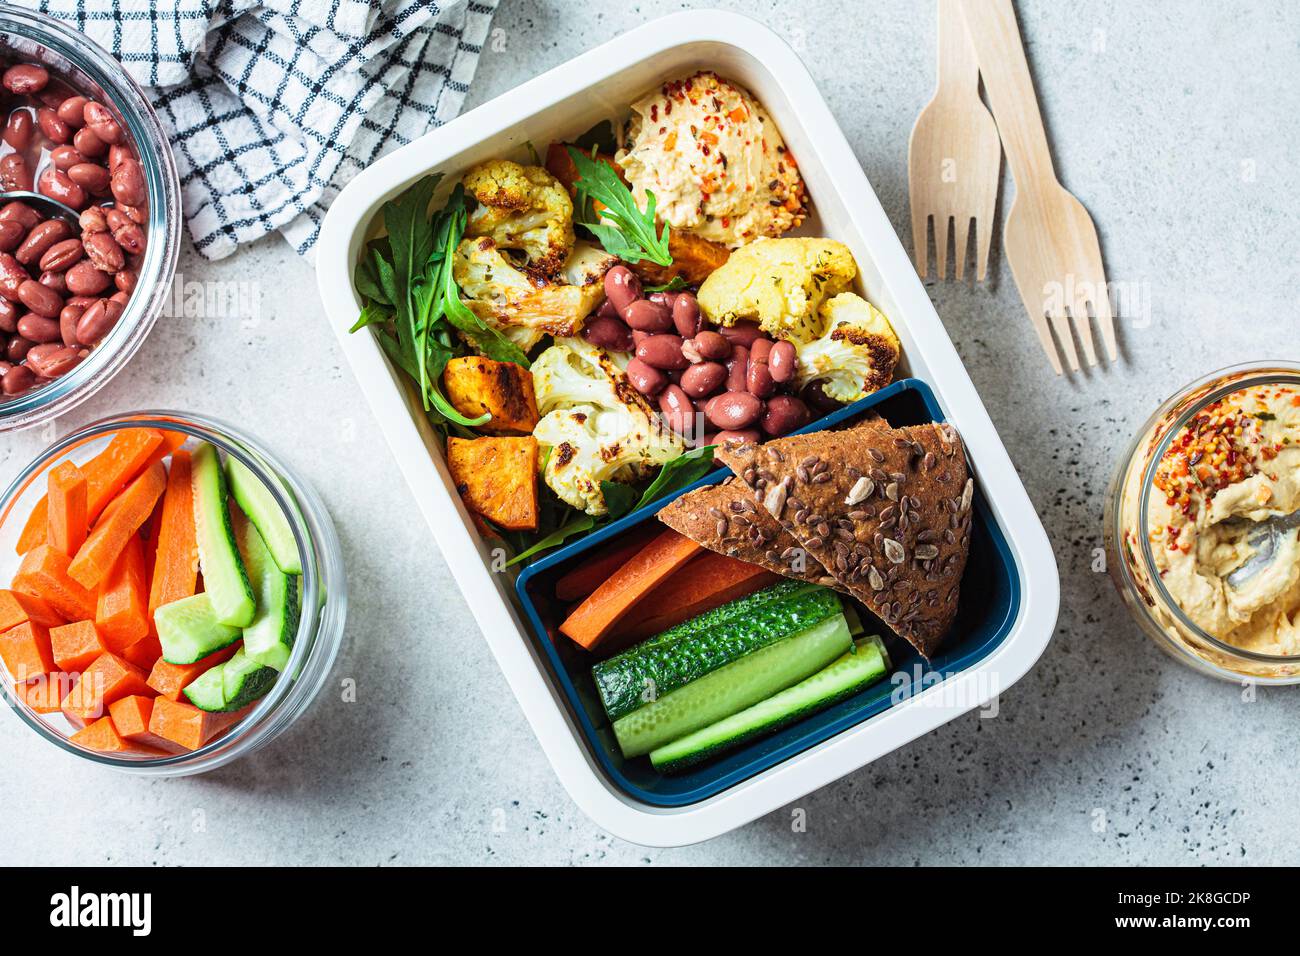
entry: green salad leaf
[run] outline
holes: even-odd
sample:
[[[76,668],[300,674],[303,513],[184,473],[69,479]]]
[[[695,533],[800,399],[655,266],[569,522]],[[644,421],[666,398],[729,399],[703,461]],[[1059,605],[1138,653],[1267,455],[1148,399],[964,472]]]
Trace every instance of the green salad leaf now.
[[[634,263],[646,259],[663,266],[671,265],[672,259],[669,249],[669,227],[665,223],[657,233],[655,219],[656,201],[652,192],[647,191],[647,209],[642,213],[629,189],[610,165],[591,158],[571,145],[567,150],[578,172],[578,178],[574,184],[580,200],[581,220],[575,213],[575,221],[591,232],[607,251],[627,262]],[[592,207],[592,201],[601,203],[604,207],[597,215]]]
[[[709,472],[713,466],[713,444],[689,450],[664,464],[655,478],[646,489],[636,507],[638,509],[687,487]]]
[[[648,293],[659,292],[676,292],[687,288],[688,284],[684,277],[680,275],[674,275],[668,282],[658,285],[645,286],[644,291]]]
[[[570,521],[543,537],[527,549],[517,554],[506,563],[507,568],[530,558],[542,551],[558,546],[574,535],[588,532],[594,529],[597,520],[592,516],[582,513],[574,516]]]

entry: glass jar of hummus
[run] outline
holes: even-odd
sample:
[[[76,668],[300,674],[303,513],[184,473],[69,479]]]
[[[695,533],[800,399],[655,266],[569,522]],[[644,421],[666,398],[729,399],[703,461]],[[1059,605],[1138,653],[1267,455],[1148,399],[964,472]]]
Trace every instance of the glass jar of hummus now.
[[[1300,682],[1300,364],[1278,361],[1228,368],[1197,380],[1165,402],[1141,429],[1120,460],[1107,495],[1105,530],[1109,573],[1139,625],[1162,649],[1204,673],[1227,680],[1285,684]]]

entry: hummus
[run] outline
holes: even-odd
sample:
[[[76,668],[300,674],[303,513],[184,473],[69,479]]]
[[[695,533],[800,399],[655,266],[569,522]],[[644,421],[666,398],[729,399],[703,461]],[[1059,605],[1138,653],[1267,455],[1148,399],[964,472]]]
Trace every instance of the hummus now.
[[[1147,532],[1156,572],[1168,593],[1191,621],[1218,640],[1256,653],[1291,656],[1300,653],[1300,529],[1284,532],[1270,564],[1234,586],[1227,578],[1255,554],[1249,539],[1262,520],[1300,510],[1300,389],[1286,385],[1258,385],[1238,391],[1201,409],[1173,439],[1156,468],[1148,509]]]
[[[777,129],[761,105],[744,90],[708,71],[683,80],[672,81],[633,104],[626,147],[615,155],[641,208],[646,209],[647,190],[655,195],[657,217],[669,226],[733,248],[761,237],[777,237],[801,223],[805,214],[805,191],[801,176]]]

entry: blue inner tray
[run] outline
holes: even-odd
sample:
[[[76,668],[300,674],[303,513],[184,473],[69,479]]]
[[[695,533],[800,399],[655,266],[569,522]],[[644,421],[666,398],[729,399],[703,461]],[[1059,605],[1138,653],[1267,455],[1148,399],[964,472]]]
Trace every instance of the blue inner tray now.
[[[554,582],[587,554],[631,529],[655,520],[656,512],[678,495],[655,502],[529,565],[517,578],[516,588],[534,639],[588,747],[610,782],[629,796],[653,807],[679,807],[702,801],[881,712],[941,677],[954,675],[987,657],[1005,638],[1016,617],[1020,601],[1020,579],[1005,538],[989,512],[977,479],[970,554],[963,582],[956,621],[940,652],[930,664],[866,609],[858,606],[867,632],[884,636],[896,675],[905,674],[909,687],[902,687],[899,678],[886,679],[831,708],[680,775],[660,775],[645,757],[626,759],[621,754],[595,688],[590,668],[602,658],[586,651],[555,630],[568,610],[554,599]],[[944,420],[929,386],[917,379],[905,379],[810,424],[800,433],[824,430],[873,411],[896,427]],[[731,471],[721,467],[678,494],[723,480]]]

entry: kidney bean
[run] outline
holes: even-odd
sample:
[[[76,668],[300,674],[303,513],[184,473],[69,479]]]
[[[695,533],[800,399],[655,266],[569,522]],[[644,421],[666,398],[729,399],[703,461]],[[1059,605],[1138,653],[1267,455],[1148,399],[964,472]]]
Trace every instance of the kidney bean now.
[[[64,304],[63,299],[58,293],[37,281],[29,278],[20,285],[18,291],[18,298],[27,308],[38,315],[50,318],[57,317]]]
[[[735,345],[741,345],[748,348],[754,340],[765,335],[756,323],[745,321],[741,321],[730,327],[723,327],[719,329],[720,333]]]
[[[48,250],[56,244],[72,237],[74,231],[63,219],[50,219],[35,226],[29,233],[14,255],[15,259],[20,263],[27,265],[38,262]]]
[[[669,332],[673,327],[671,314],[664,306],[639,298],[631,303],[621,311],[622,319],[634,330],[656,333]]]
[[[66,144],[72,139],[73,131],[66,123],[61,120],[53,109],[43,108],[37,111],[37,122],[46,138],[56,144]]]
[[[12,396],[20,394],[31,388],[35,383],[35,375],[33,371],[24,365],[14,365],[5,374],[0,383],[0,389],[6,396]]]
[[[80,213],[79,225],[83,233],[108,232],[109,228],[104,211],[101,207],[91,206]]]
[[[13,334],[17,328],[17,321],[22,312],[16,305],[7,299],[0,297],[0,333]]]
[[[85,163],[87,159],[69,144],[56,147],[50,151],[49,156],[51,164],[60,171],[66,172],[76,165]]]
[[[114,284],[119,291],[128,295],[134,291],[138,283],[138,273],[132,270],[127,269],[123,269],[114,274]],[[632,347],[629,334],[629,339],[626,344],[626,348],[617,348],[621,351],[630,351]]]
[[[88,163],[79,163],[66,171],[70,179],[92,194],[97,195],[104,195],[110,188],[110,175],[106,169],[98,164]]]
[[[57,320],[33,313],[29,313],[18,320],[17,328],[18,334],[31,341],[40,344],[59,341],[61,337],[60,325]]]
[[[140,226],[146,225],[148,218],[147,206],[133,206],[124,204],[119,202],[117,206],[128,218],[133,223]]]
[[[752,357],[747,369],[746,380],[746,387],[749,392],[762,399],[767,399],[775,393],[776,386],[773,380],[767,363],[754,361]]]
[[[604,349],[619,351],[631,351],[634,347],[631,330],[620,319],[598,315],[594,318],[589,320],[583,330],[583,337],[592,344]],[[134,277],[134,273],[119,272],[118,275],[130,275]]]
[[[825,414],[842,407],[841,403],[826,394],[821,381],[814,381],[805,386],[799,396],[817,414]]]
[[[694,423],[695,407],[687,394],[680,385],[670,384],[659,394],[659,407],[669,428],[680,434],[689,434],[693,429]]]
[[[640,279],[630,269],[623,265],[617,265],[610,269],[604,277],[604,288],[606,296],[613,303],[616,310],[621,314],[632,303],[641,298],[642,290]],[[128,200],[117,197],[120,201],[133,204]]]
[[[606,297],[597,310],[596,316],[602,318],[611,318],[621,321],[618,311],[610,299]]]
[[[65,305],[60,314],[59,319],[60,335],[64,344],[71,347],[81,345],[77,335],[77,325],[85,311],[85,307],[77,305]]]
[[[88,260],[82,260],[71,267],[66,274],[68,290],[75,296],[96,296],[107,288],[112,282],[112,276],[98,269]],[[3,277],[0,275],[0,294],[3,294]]]
[[[55,292],[62,298],[67,296],[66,277],[64,272],[43,272],[38,279],[39,283]]]
[[[39,376],[52,379],[63,375],[81,361],[81,356],[76,348],[69,347],[56,343],[34,345],[27,354],[26,362],[28,367]]]
[[[702,321],[697,301],[693,295],[684,292],[677,296],[672,308],[673,321],[679,335],[685,338],[692,338],[702,331]]]
[[[111,173],[111,188],[114,198],[119,202],[131,206],[141,206],[147,199],[147,189],[142,169],[137,160],[125,159]]]
[[[76,131],[73,137],[72,144],[79,153],[86,158],[95,159],[103,157],[110,149],[109,145],[102,140],[91,130],[87,128],[83,128]]]
[[[27,231],[35,227],[41,220],[40,215],[24,202],[15,200],[6,204],[0,211],[0,221],[18,221]]]
[[[71,306],[77,306],[83,309],[88,308],[98,300],[100,296],[92,295],[72,295],[67,300],[66,305]]]
[[[6,191],[32,191],[33,175],[22,153],[12,152],[0,157],[0,187]]]
[[[85,125],[84,108],[88,101],[86,97],[78,95],[74,95],[63,100],[56,109],[59,119],[72,128],[79,129]]]
[[[82,240],[75,238],[68,238],[54,243],[40,256],[39,266],[44,272],[61,273],[83,258],[84,254]]]
[[[40,175],[37,186],[39,193],[79,211],[85,206],[88,198],[84,189],[69,178],[67,174],[52,167],[47,167]]]
[[[113,145],[107,147],[108,165],[110,172],[114,171],[124,160],[133,158],[133,154],[129,147],[122,145]]]
[[[16,364],[24,361],[28,352],[36,344],[20,336],[15,334],[10,340],[5,350],[5,357],[10,361]]]
[[[641,341],[636,347],[636,357],[650,365],[663,370],[682,370],[689,366],[689,361],[683,354],[681,336],[669,334],[654,334]]]
[[[753,340],[750,346],[750,357],[751,363],[758,362],[766,364],[773,345],[773,341],[765,337],[760,337]]]
[[[19,108],[11,112],[7,121],[3,136],[4,141],[18,152],[26,152],[32,141],[35,125],[31,112],[24,108]]]
[[[695,349],[704,360],[717,361],[725,360],[731,355],[732,345],[726,338],[714,331],[699,331],[692,340]]]
[[[137,223],[128,221],[123,225],[112,230],[112,238],[128,253],[134,255],[142,254],[146,247],[146,237],[144,232]]]
[[[2,380],[4,376],[10,369],[14,367],[13,364],[4,359],[0,359],[0,380]]]
[[[703,398],[712,394],[720,388],[727,379],[727,368],[719,362],[709,361],[693,365],[682,373],[681,386],[685,392],[693,398]]]
[[[720,445],[725,444],[744,443],[757,444],[761,439],[761,433],[756,429],[744,429],[742,430],[723,430],[716,433],[708,443]]]
[[[758,420],[763,410],[763,402],[751,393],[742,391],[726,391],[711,398],[705,405],[705,413],[709,421],[721,429],[736,430],[748,428]]]
[[[121,144],[122,135],[120,126],[109,109],[96,101],[90,100],[85,105],[83,109],[83,115],[86,125],[99,139],[109,144]]]
[[[794,377],[797,370],[797,352],[795,346],[789,341],[781,340],[772,345],[768,360],[768,364],[773,380],[779,384],[789,383]]]
[[[764,432],[773,437],[785,435],[809,423],[812,419],[812,412],[802,400],[794,396],[786,395],[777,395],[768,400],[761,421],[761,426]]]
[[[654,396],[663,390],[668,384],[668,377],[661,371],[636,358],[629,360],[626,370],[626,374],[633,387],[643,395]]]
[[[7,253],[0,253],[0,294],[12,302],[19,301],[18,291],[22,283],[30,280],[30,276],[24,268],[16,260],[13,256]]]
[[[108,233],[94,233],[85,237],[82,241],[85,255],[96,268],[104,272],[115,273],[121,270],[125,265],[125,256],[121,247]]]
[[[8,68],[4,73],[0,81],[8,91],[17,95],[34,95],[44,90],[49,82],[49,73],[44,68],[34,64],[18,64]]]
[[[26,235],[27,229],[19,222],[15,220],[2,220],[0,224],[0,252],[11,252],[16,249]]]
[[[93,345],[102,339],[114,326],[124,310],[123,304],[112,299],[103,299],[87,308],[77,324],[76,333],[79,342],[84,345]]]
[[[747,371],[749,359],[749,351],[747,347],[739,345],[733,345],[731,354],[725,364],[728,371],[727,390],[740,392],[747,390]]]
[[[116,291],[110,297],[110,301],[120,304],[124,308],[129,301],[130,295],[129,293],[122,291]]]

